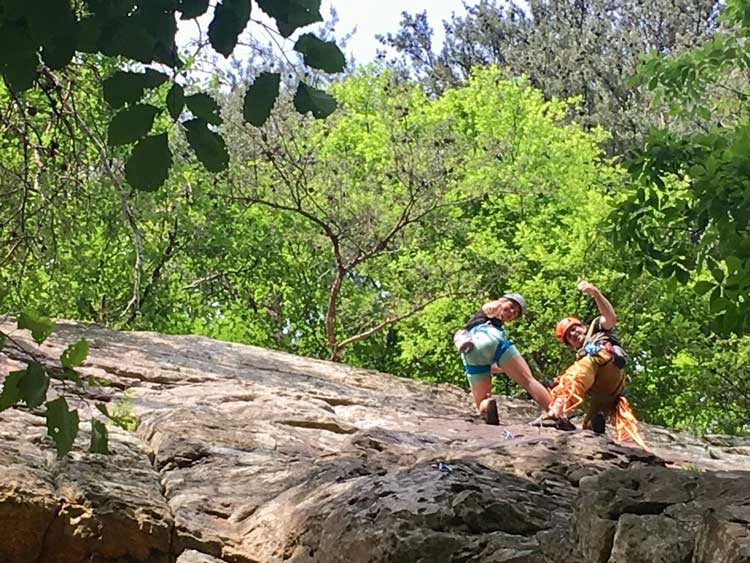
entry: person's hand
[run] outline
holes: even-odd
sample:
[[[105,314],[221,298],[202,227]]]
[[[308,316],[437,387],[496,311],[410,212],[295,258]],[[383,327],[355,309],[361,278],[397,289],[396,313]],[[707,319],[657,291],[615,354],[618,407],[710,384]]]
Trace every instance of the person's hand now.
[[[599,291],[597,287],[590,283],[584,280],[580,280],[577,285],[577,289],[587,294],[592,295]]]

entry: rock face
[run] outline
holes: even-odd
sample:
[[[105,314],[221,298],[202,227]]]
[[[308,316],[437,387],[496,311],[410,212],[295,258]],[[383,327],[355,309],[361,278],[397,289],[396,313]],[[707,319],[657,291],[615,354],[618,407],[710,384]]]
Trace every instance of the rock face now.
[[[704,440],[657,428],[645,428],[654,453],[641,452],[585,430],[567,433],[525,425],[536,413],[532,402],[501,400],[499,427],[487,427],[475,417],[469,395],[456,387],[415,382],[375,372],[199,337],[117,332],[71,323],[58,323],[54,335],[36,351],[54,361],[66,346],[84,335],[90,343],[90,354],[80,373],[108,384],[88,387],[87,394],[112,406],[126,394],[132,398],[139,425],[134,434],[109,426],[111,456],[87,453],[89,422],[95,410],[80,402],[81,428],[74,451],[59,461],[37,410],[8,409],[0,415],[0,562],[131,562],[388,563],[431,562],[494,563],[657,562],[729,563],[750,562],[750,472],[750,440],[717,436]],[[8,344],[0,358],[0,378],[21,367],[24,355]],[[65,394],[72,405],[71,390],[58,387],[51,392]],[[3,332],[15,328],[10,320],[0,323]],[[34,349],[21,332],[16,338]]]

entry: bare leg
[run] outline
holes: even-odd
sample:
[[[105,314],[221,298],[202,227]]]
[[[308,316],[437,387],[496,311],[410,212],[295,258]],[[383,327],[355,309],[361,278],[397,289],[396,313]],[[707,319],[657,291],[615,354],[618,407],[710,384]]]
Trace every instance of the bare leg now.
[[[483,414],[486,409],[487,401],[491,394],[492,386],[492,380],[491,376],[471,384],[471,390],[478,410],[480,414]]]
[[[552,400],[549,392],[539,381],[534,378],[528,365],[521,355],[516,355],[501,365],[502,370],[514,381],[526,390],[537,403],[546,411],[549,407]]]

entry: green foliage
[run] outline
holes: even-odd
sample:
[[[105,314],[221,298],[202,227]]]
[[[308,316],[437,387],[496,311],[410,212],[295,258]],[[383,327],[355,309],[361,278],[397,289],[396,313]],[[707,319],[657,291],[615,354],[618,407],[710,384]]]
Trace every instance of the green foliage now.
[[[295,109],[300,113],[312,112],[314,117],[319,119],[327,117],[336,109],[336,101],[332,96],[318,89],[309,86],[301,82],[298,85],[293,101]]]
[[[695,291],[708,297],[710,304],[710,330],[723,335],[745,333],[750,325],[747,309],[750,281],[750,159],[747,150],[750,134],[746,101],[750,92],[743,72],[750,67],[750,51],[746,45],[750,28],[744,27],[743,8],[736,3],[729,3],[726,24],[734,24],[728,31],[716,34],[702,46],[673,57],[654,55],[642,64],[640,77],[661,99],[668,101],[675,117],[672,126],[653,131],[644,147],[631,158],[629,166],[637,182],[624,194],[617,211],[612,218],[615,239],[624,244],[638,247],[642,254],[635,266],[666,277],[675,276],[681,283],[696,282]]]
[[[166,102],[167,110],[174,121],[178,120],[185,105],[185,101],[184,88],[177,83],[173,83],[167,95]]]
[[[722,239],[733,240],[728,229],[708,228],[696,243],[690,233],[702,227],[692,215],[703,203],[719,208],[741,180],[718,177],[714,194],[693,191],[695,172],[672,166],[652,181],[640,173],[635,179],[602,151],[608,133],[572,120],[586,99],[550,99],[525,80],[494,68],[475,71],[467,83],[435,96],[391,73],[365,68],[329,88],[338,107],[325,122],[298,115],[293,109],[294,85],[282,86],[279,74],[261,74],[243,100],[241,87],[198,110],[223,119],[220,132],[184,104],[184,97],[201,92],[188,80],[143,90],[144,98],[123,102],[120,112],[144,103],[169,109],[155,117],[149,135],[168,135],[161,147],[172,154],[173,167],[162,188],[151,193],[121,190],[105,164],[125,162],[129,148],[105,148],[105,161],[75,120],[59,123],[30,90],[22,98],[40,112],[26,115],[32,143],[10,136],[0,146],[0,189],[9,202],[0,209],[2,240],[19,248],[0,271],[1,303],[12,314],[31,306],[55,317],[77,318],[115,327],[200,334],[318,357],[329,357],[410,377],[467,385],[450,337],[484,301],[514,289],[527,295],[530,313],[507,329],[539,378],[551,379],[573,358],[554,341],[552,330],[559,317],[572,314],[588,319],[596,312],[592,302],[573,288],[579,275],[599,284],[618,310],[618,328],[632,359],[628,391],[640,419],[696,431],[747,432],[748,405],[742,382],[748,337],[725,338],[712,332],[712,321],[733,302],[727,291],[746,264],[740,245],[724,256],[716,253]],[[98,98],[97,77],[83,74],[74,101],[85,124],[107,123],[113,110]],[[709,86],[700,103],[715,103],[728,124],[741,105]],[[24,404],[17,391],[21,376],[13,376],[0,395],[0,406]],[[691,155],[696,145],[686,144],[655,152],[666,164]],[[47,376],[83,383],[71,368],[47,370]],[[136,423],[131,404],[117,419],[130,429]],[[507,378],[497,377],[497,390],[510,393],[514,390]],[[690,127],[681,126],[669,134],[692,140]],[[103,59],[96,63],[105,75],[117,68]],[[3,90],[0,101],[15,109],[10,94]],[[742,209],[743,202],[732,198],[730,214]],[[16,219],[23,204],[28,212],[24,225]],[[117,408],[110,405],[102,413],[109,417]],[[724,159],[721,145],[710,149]],[[621,221],[633,223],[637,237]]]
[[[125,430],[134,432],[137,428],[137,419],[134,413],[134,407],[132,398],[127,390],[121,400],[113,404],[110,410],[105,403],[96,403],[96,407],[99,411],[116,425]]]
[[[33,408],[37,407],[43,403],[46,397],[49,383],[49,379],[43,366],[35,362],[31,362],[27,367],[22,377],[18,383],[19,398],[25,401],[29,408]]]
[[[178,11],[182,20],[198,18],[210,8],[208,0],[132,3],[115,3],[99,0],[45,0],[24,4],[7,0],[0,5],[0,73],[14,97],[28,90],[52,93],[43,102],[53,111],[67,102],[59,82],[67,80],[66,71],[87,64],[85,57],[75,57],[77,52],[108,58],[111,72],[101,83],[104,98],[114,110],[129,105],[109,122],[108,140],[111,147],[137,143],[126,165],[126,179],[132,186],[142,190],[153,191],[164,184],[172,167],[172,157],[161,134],[142,139],[151,131],[155,117],[163,108],[177,122],[185,103],[194,116],[214,125],[221,124],[216,101],[203,91],[184,96],[184,84],[178,84],[179,70],[189,69],[189,64],[182,60],[175,43]],[[250,20],[251,0],[223,0],[213,5],[213,15],[208,28],[208,38],[213,50],[229,58]],[[261,0],[256,4],[274,19],[281,35],[287,38],[295,29],[320,21],[320,0]],[[340,72],[344,66],[344,56],[336,45],[307,33],[296,44],[309,66],[331,72]],[[305,98],[298,104],[302,112],[312,111],[317,118],[330,114],[336,105],[332,98],[300,80],[298,89]],[[216,153],[219,143],[204,131],[193,131],[191,136],[200,140],[191,144],[202,163],[209,162],[211,172],[226,170],[227,158],[206,157],[206,151]],[[273,102],[268,91],[257,88],[249,93],[250,105],[262,108],[256,112],[248,111],[254,125],[261,126]],[[147,90],[156,90],[167,81],[172,83],[167,97],[157,96],[150,105],[142,102]],[[171,76],[164,72],[144,65],[161,65],[171,70]],[[77,89],[78,84],[70,79],[69,86]],[[132,69],[119,68],[138,64]],[[192,79],[186,78],[187,84],[193,85]],[[153,150],[150,158],[144,153]]]
[[[508,68],[513,76],[524,75],[549,98],[581,96],[581,103],[571,108],[571,115],[588,127],[600,125],[612,133],[605,146],[610,155],[620,155],[637,146],[659,114],[660,106],[650,107],[650,97],[646,91],[632,86],[629,80],[644,55],[652,50],[662,53],[679,52],[702,42],[717,26],[717,15],[722,5],[721,0],[654,0],[647,2],[628,0],[527,0],[523,2],[485,0],[466,4],[465,13],[456,13],[444,23],[443,45],[435,45],[433,31],[428,22],[426,12],[410,15],[404,12],[399,31],[381,38],[382,42],[396,49],[402,56],[401,64],[432,91],[439,92],[465,82],[474,68],[495,64]]]
[[[246,26],[250,18],[251,6],[250,0],[224,0],[216,6],[213,19],[209,27],[208,33],[211,44],[216,51],[227,57],[231,55],[237,43],[240,34]]]
[[[169,148],[167,134],[163,133],[158,135],[150,136],[141,139],[134,148],[125,167],[125,175],[131,185],[139,190],[150,191],[158,189],[167,179],[172,162],[172,154]]]
[[[276,21],[279,31],[283,37],[288,37],[297,29],[323,20],[320,14],[320,2],[316,0],[258,0],[257,3],[262,10]]]
[[[62,354],[60,359],[63,367],[73,368],[82,364],[88,355],[89,349],[88,343],[85,338],[81,338],[76,342],[67,347]]]
[[[156,88],[168,80],[167,76],[159,72],[152,69],[146,69],[145,73],[135,72],[116,71],[102,82],[103,95],[108,104],[114,108],[119,108],[125,105],[134,103],[141,99],[146,89],[151,89]]]
[[[53,439],[57,450],[58,457],[62,457],[71,450],[78,432],[79,418],[77,411],[68,409],[68,404],[64,397],[60,397],[52,401],[46,403],[47,408],[45,414],[48,431],[48,435]]]
[[[255,126],[259,126],[263,125],[270,115],[279,93],[280,77],[279,73],[272,73],[264,72],[259,75],[248,89],[244,99],[243,114],[245,121]]]
[[[21,399],[19,385],[26,371],[15,371],[9,373],[4,380],[2,392],[0,394],[0,412],[15,405]]]
[[[94,453],[108,455],[111,453],[108,447],[108,431],[105,425],[101,422],[95,419],[92,419],[91,424],[91,438],[89,452]]]
[[[222,119],[219,113],[219,107],[216,101],[207,94],[199,93],[184,97],[184,101],[190,111],[198,118],[213,125],[221,125]]]
[[[209,0],[179,0],[178,9],[181,13],[181,18],[183,20],[196,18],[205,13],[209,7]]]
[[[187,130],[187,139],[199,159],[209,172],[220,172],[225,169],[229,160],[229,157],[224,140],[217,134],[209,129],[207,123],[199,117],[184,123]]]
[[[73,368],[83,363],[88,355],[88,342],[82,338],[68,346],[61,355],[62,373],[56,368],[43,364],[36,360],[29,361],[25,370],[12,372],[5,377],[0,395],[0,411],[16,406],[21,401],[25,402],[27,408],[35,409],[45,403],[52,377],[63,381],[63,387],[57,387],[57,392],[64,395],[68,389],[64,384],[65,380],[71,380],[83,387],[83,382]],[[65,397],[60,395],[57,399],[46,403],[45,415],[48,434],[54,441],[58,456],[62,457],[71,450],[79,427],[79,416],[77,410],[69,410]],[[34,338],[40,344],[50,335],[46,328],[53,326],[49,320],[36,314],[32,315],[25,314],[23,323],[19,322],[19,328],[27,328],[37,332]],[[134,428],[135,424],[131,399],[126,395],[121,405],[117,406],[111,418],[117,424],[127,428]],[[92,428],[91,451],[95,453],[109,453],[107,442],[107,430],[101,422],[92,419]],[[15,340],[13,345],[21,348],[25,354],[34,357],[34,352],[25,349]],[[43,333],[38,333],[39,327],[43,327]],[[4,340],[8,335],[2,334]]]
[[[330,41],[322,41],[313,34],[307,33],[299,37],[294,46],[295,50],[303,54],[305,64],[313,68],[317,68],[329,73],[335,73],[343,71],[345,66],[345,58],[334,42]]]
[[[151,129],[155,118],[159,111],[159,109],[149,104],[136,104],[119,112],[109,124],[108,133],[108,142],[110,146],[116,146],[129,144],[137,141],[146,136]]]
[[[26,329],[30,330],[33,338],[37,344],[41,344],[52,332],[53,328],[53,323],[47,318],[40,315],[35,310],[28,310],[21,313],[18,319],[17,324],[18,329]]]

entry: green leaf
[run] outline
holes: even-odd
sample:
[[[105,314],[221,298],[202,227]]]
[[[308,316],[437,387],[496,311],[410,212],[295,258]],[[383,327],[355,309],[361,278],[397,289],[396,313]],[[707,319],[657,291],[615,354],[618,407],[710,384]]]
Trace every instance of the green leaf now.
[[[185,20],[188,19],[193,19],[201,15],[207,11],[209,6],[209,0],[179,0],[178,9],[181,13],[181,19]]]
[[[110,415],[106,404],[99,402],[95,404],[96,408],[105,416],[110,419]]]
[[[111,56],[120,55],[145,64],[150,63],[154,60],[157,45],[157,41],[145,26],[141,18],[130,16],[118,19],[116,25],[111,26],[110,35],[103,35],[104,43],[102,47],[102,53]]]
[[[38,314],[36,311],[30,310],[21,313],[16,324],[18,329],[28,329],[32,332],[32,337],[37,344],[41,344],[53,331],[53,324],[49,319]]]
[[[78,432],[79,418],[77,411],[68,409],[67,403],[64,397],[59,397],[53,401],[46,403],[47,408],[46,415],[46,425],[48,429],[48,434],[55,442],[58,457],[62,457],[71,450],[76,436]]]
[[[178,120],[181,114],[185,104],[184,90],[182,86],[174,82],[167,95],[166,102],[168,112],[174,121]]]
[[[675,265],[675,275],[678,280],[683,284],[685,284],[689,281],[690,277],[690,272],[679,265]]]
[[[63,379],[72,381],[82,388],[83,382],[80,376],[76,371],[69,367],[63,367],[62,372],[63,370]]]
[[[0,28],[0,70],[13,91],[22,91],[31,87],[36,79],[39,60],[37,52],[39,45],[31,38],[28,28],[21,22],[14,22],[4,21]]]
[[[717,265],[709,264],[709,267],[714,278],[720,284],[724,279],[725,275],[723,270]]]
[[[75,53],[77,38],[73,35],[58,35],[51,36],[44,41],[42,49],[42,59],[47,66],[53,70],[57,70],[62,69],[70,63]]]
[[[73,37],[77,30],[77,23],[69,0],[34,0],[32,9],[27,9],[25,14],[32,36],[41,44],[49,37],[67,35]]]
[[[70,2],[58,0],[35,0],[33,9],[27,11],[27,20],[31,34],[35,41],[42,45],[42,58],[47,65],[54,70],[64,68],[72,59],[76,48],[78,29],[78,23],[72,10]]]
[[[267,14],[276,20],[279,31],[284,38],[288,37],[297,29],[318,22],[323,21],[320,11],[320,0],[257,0],[258,6]]]
[[[321,90],[316,89],[300,81],[297,90],[293,99],[294,106],[297,112],[304,114],[309,111],[312,112],[314,117],[320,119],[329,116],[336,108],[336,101],[332,96]]]
[[[113,147],[132,143],[146,136],[151,129],[154,120],[159,111],[155,106],[148,104],[136,104],[121,111],[113,118],[109,125],[108,132],[108,144]]]
[[[223,122],[219,114],[219,107],[216,101],[210,96],[204,93],[199,93],[184,97],[184,100],[188,108],[196,117],[214,125],[219,125]]]
[[[125,166],[125,174],[128,181],[134,188],[144,191],[154,191],[163,185],[167,178],[172,164],[172,154],[169,148],[167,133],[147,137],[140,140],[133,150]]]
[[[147,89],[151,89],[156,88],[167,82],[169,79],[168,75],[150,68],[145,70],[144,77],[144,87]]]
[[[39,63],[39,59],[36,52],[22,52],[11,63],[4,65],[0,68],[11,89],[16,92],[21,92],[27,90],[32,87],[38,75],[37,70]]]
[[[343,71],[346,65],[344,55],[334,41],[323,41],[311,33],[307,33],[300,36],[294,46],[294,50],[302,53],[305,64],[311,67],[322,70],[328,73],[337,73]]]
[[[64,367],[72,368],[81,365],[88,355],[89,347],[85,338],[81,338],[76,342],[68,346],[61,356],[61,362]]]
[[[280,73],[273,73],[263,72],[257,77],[252,85],[248,89],[244,98],[243,113],[245,121],[257,127],[263,125],[269,116],[271,112],[279,93],[280,77]]]
[[[18,385],[19,397],[24,400],[29,408],[33,408],[42,404],[46,398],[49,382],[49,378],[46,373],[44,367],[38,363],[34,362],[28,365],[26,370]]]
[[[96,53],[99,49],[98,44],[102,31],[102,19],[92,16],[82,18],[79,22],[79,30],[77,36],[77,50],[88,53]]]
[[[724,260],[728,267],[730,273],[738,272],[742,269],[743,263],[741,259],[736,256],[730,256],[725,256]]]
[[[730,304],[728,300],[722,297],[720,297],[711,300],[710,304],[709,309],[713,314],[717,315],[723,312],[728,308]]]
[[[700,295],[704,295],[712,289],[716,287],[714,283],[706,281],[700,281],[695,284],[694,289],[696,293]]]
[[[0,334],[0,352],[2,351],[5,345],[6,340],[6,336],[4,334]]]
[[[132,103],[138,101],[142,96],[145,89],[157,87],[167,81],[168,77],[162,73],[150,69],[144,73],[117,71],[103,81],[103,93],[105,101],[113,108],[118,108],[122,106],[126,103]]]
[[[89,451],[93,453],[108,455],[111,453],[108,448],[108,431],[106,427],[102,422],[92,418],[91,426],[92,424],[91,433],[91,441]]]
[[[229,160],[229,156],[223,139],[217,134],[209,130],[206,122],[200,119],[193,119],[184,124],[187,130],[187,138],[197,157],[209,172],[221,172],[227,168]]]
[[[3,0],[0,5],[2,5],[4,18],[11,20],[17,20],[22,18],[27,15],[29,4],[26,0]]]
[[[2,391],[0,394],[0,412],[16,404],[20,399],[19,383],[26,372],[24,371],[15,371],[8,374],[5,378]]]
[[[214,11],[214,17],[208,29],[208,36],[211,44],[216,51],[227,57],[232,53],[237,43],[239,36],[246,27],[250,17],[251,8],[251,4],[250,0],[224,0],[222,3],[217,5]]]

